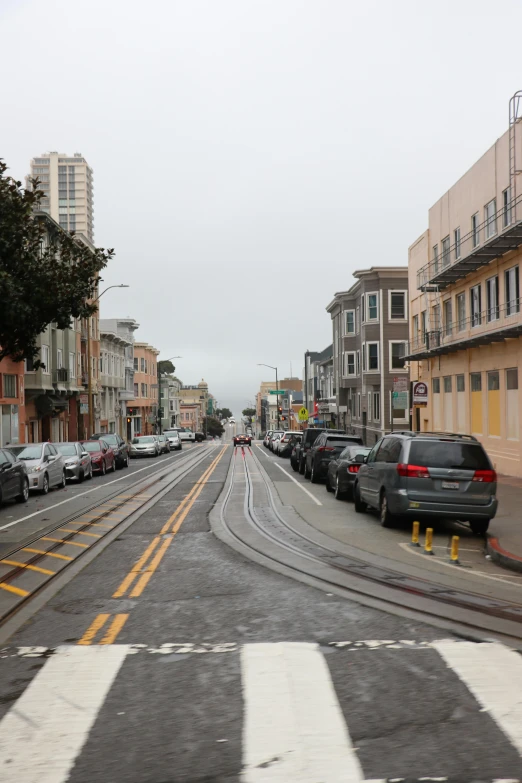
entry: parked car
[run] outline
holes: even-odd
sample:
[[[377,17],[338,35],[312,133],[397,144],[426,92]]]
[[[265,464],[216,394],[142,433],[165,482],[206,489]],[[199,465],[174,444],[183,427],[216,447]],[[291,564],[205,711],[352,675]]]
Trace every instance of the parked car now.
[[[25,464],[29,481],[29,489],[33,491],[39,491],[43,494],[47,494],[50,488],[55,487],[65,488],[66,482],[66,473],[64,460],[54,444],[48,443],[34,443],[24,445],[10,446],[9,450],[21,461]]]
[[[86,451],[79,442],[69,442],[65,443],[57,443],[56,447],[64,459],[66,474],[66,479],[76,479],[81,483],[85,479],[91,479],[93,474],[90,454]]]
[[[305,462],[307,453],[315,441],[315,440],[322,432],[327,431],[330,433],[345,434],[343,430],[326,430],[323,428],[317,428],[309,427],[303,431],[303,437],[300,443],[297,444],[292,455],[291,464],[294,470],[295,471],[304,474],[305,470]]]
[[[283,448],[287,445],[290,439],[295,433],[291,431],[285,431],[280,438],[274,441],[273,448],[274,453],[279,454]]]
[[[104,476],[107,471],[116,471],[116,460],[114,452],[112,448],[103,438],[96,440],[88,440],[80,442],[83,449],[90,454],[93,473],[99,473]]]
[[[173,430],[169,429],[164,431],[164,434],[168,440],[170,445],[171,450],[175,449],[176,450],[182,450],[182,444],[180,436],[178,430]]]
[[[177,428],[180,435],[181,441],[195,442],[196,438],[195,433],[188,429],[184,428]]]
[[[300,442],[302,438],[302,432],[292,432],[288,433],[289,437],[285,440],[287,433],[279,442],[279,446],[278,453],[280,457],[286,458],[290,457],[294,448],[298,442]]]
[[[119,435],[115,433],[96,433],[91,438],[92,440],[103,439],[112,449],[115,455],[116,463],[116,467],[120,468],[129,467],[129,448],[127,442]]]
[[[334,492],[336,499],[342,499],[346,497],[353,497],[353,490],[361,464],[363,464],[365,457],[370,453],[371,448],[358,445],[348,445],[340,454],[333,457],[328,464],[328,470],[326,478],[326,490],[329,492]]]
[[[165,434],[161,434],[156,436],[160,447],[160,453],[170,453],[171,449],[169,440]]]
[[[26,502],[29,497],[29,480],[25,463],[16,456],[8,448],[0,450],[0,503],[13,499],[20,503]]]
[[[472,436],[447,433],[416,433],[407,431],[391,433],[380,440],[372,449],[359,471],[354,491],[355,510],[363,513],[368,506],[377,510],[383,527],[393,526],[399,519],[452,519],[467,521],[475,534],[486,534],[490,521],[496,514],[498,503],[496,496],[497,477],[489,458],[481,443]]]
[[[305,478],[310,478],[312,483],[318,483],[326,477],[330,461],[341,453],[347,445],[351,444],[358,445],[362,445],[362,441],[359,437],[333,433],[327,429],[317,437],[306,455],[305,468]]]
[[[267,431],[263,439],[263,445],[268,448],[269,443],[271,435],[272,435],[273,431],[269,430],[270,431]]]
[[[196,432],[195,435],[195,442],[202,442],[206,439],[204,433],[202,432]]]
[[[268,446],[269,450],[274,451],[274,442],[284,435],[284,431],[282,430],[277,430],[273,431],[270,437]]]
[[[233,445],[235,446],[242,445],[246,445],[250,446],[251,444],[251,438],[249,435],[243,434],[238,434],[240,435],[235,435],[233,438]]]
[[[137,436],[132,439],[130,449],[130,457],[133,458],[147,456],[157,457],[160,453],[160,447],[156,436],[151,435],[149,436]]]

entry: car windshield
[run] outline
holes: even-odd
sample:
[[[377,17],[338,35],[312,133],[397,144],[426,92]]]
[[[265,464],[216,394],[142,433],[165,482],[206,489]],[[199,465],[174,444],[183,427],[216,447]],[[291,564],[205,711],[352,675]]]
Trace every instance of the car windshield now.
[[[133,444],[154,443],[154,438],[151,436],[141,436],[143,437],[139,437],[133,438],[132,442]]]
[[[330,436],[327,439],[327,443],[330,444],[334,444],[339,445],[346,444],[349,439],[345,437],[339,436],[338,437],[332,436],[334,437]]]
[[[355,447],[349,447],[344,450],[343,453],[347,452],[346,457],[352,459],[356,459],[359,455],[361,458],[367,456],[370,452],[372,448],[365,448],[359,446]]]
[[[453,442],[446,440],[436,441],[416,440],[411,443],[408,461],[412,464],[435,468],[481,470],[490,470],[491,466],[486,453],[480,444]]]
[[[170,431],[166,433],[166,437],[169,438],[178,438],[179,436],[177,431]]]
[[[42,455],[42,445],[28,445],[30,446],[14,447],[10,447],[11,452],[21,460],[27,460],[40,459]]]
[[[82,444],[82,448],[86,451],[91,453],[101,451],[102,449],[102,444],[98,441],[87,441]]]
[[[66,443],[62,444],[56,444],[56,447],[61,454],[65,456],[76,456],[77,454],[76,448],[75,444],[71,443]]]
[[[111,445],[118,445],[118,443],[116,435],[112,434],[103,434],[103,440],[107,443]]]

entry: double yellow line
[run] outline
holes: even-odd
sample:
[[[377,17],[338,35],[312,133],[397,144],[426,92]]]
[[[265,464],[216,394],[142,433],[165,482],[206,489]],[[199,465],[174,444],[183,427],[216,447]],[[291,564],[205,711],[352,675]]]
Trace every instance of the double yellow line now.
[[[98,615],[78,642],[79,645],[88,645],[92,644],[97,635],[105,626],[111,615],[107,613]],[[116,614],[107,629],[104,636],[96,643],[101,645],[112,644],[123,627],[128,618],[128,614]]]
[[[161,529],[160,534],[154,538],[145,551],[126,576],[112,596],[114,598],[122,598],[137,579],[128,596],[134,598],[140,596],[156,570],[171,543],[214,470],[228,447],[224,446],[218,455],[213,461],[189,493],[183,500]]]

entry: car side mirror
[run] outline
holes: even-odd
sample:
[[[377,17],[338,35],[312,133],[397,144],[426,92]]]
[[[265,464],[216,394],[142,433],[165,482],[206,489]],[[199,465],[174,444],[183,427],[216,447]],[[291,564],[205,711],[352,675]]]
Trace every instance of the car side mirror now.
[[[108,448],[107,450],[107,448],[103,448],[102,451],[103,454],[107,453]]]
[[[88,453],[89,452],[84,451],[82,452],[81,453],[81,457],[85,457],[89,456]]]

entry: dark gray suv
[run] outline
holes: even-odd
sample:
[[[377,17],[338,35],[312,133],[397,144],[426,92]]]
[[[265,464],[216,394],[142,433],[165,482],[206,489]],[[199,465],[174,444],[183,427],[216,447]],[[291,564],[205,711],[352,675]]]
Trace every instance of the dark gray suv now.
[[[489,458],[482,445],[473,436],[445,433],[394,432],[384,437],[375,445],[359,470],[354,495],[356,511],[363,512],[369,506],[379,511],[381,525],[388,527],[401,518],[422,519],[445,518],[468,522],[474,534],[484,534],[497,510],[497,477]]]

